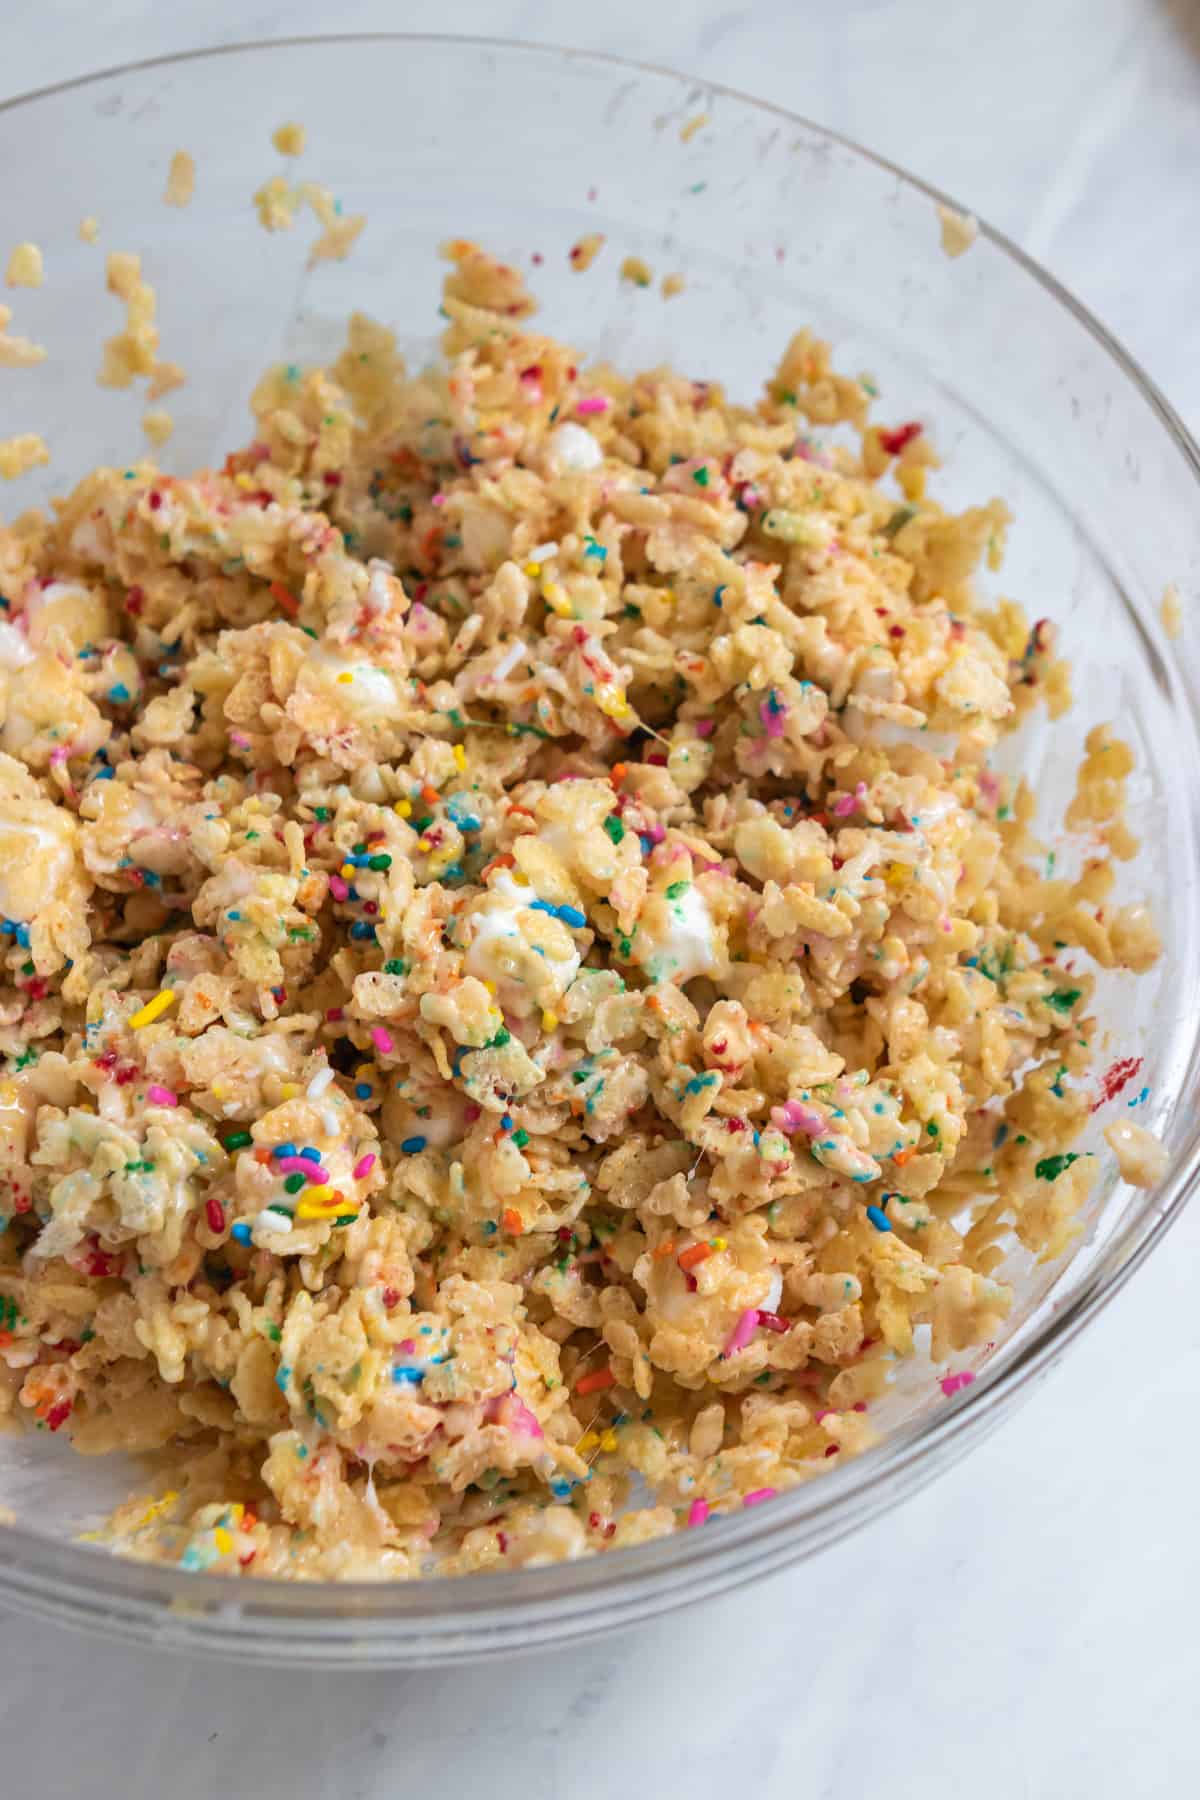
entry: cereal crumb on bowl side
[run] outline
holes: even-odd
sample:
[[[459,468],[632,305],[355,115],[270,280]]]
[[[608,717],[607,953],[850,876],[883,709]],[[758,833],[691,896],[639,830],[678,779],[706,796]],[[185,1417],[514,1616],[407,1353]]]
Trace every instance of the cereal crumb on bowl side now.
[[[306,129],[301,123],[287,122],[278,127],[272,135],[272,143],[281,154],[291,157],[296,157],[302,154],[306,145]]]
[[[10,255],[6,271],[6,285],[11,288],[21,287],[36,288],[42,285],[44,278],[44,263],[43,254],[39,246],[31,242],[22,242],[14,247]]]
[[[1013,1301],[999,1266],[1014,1246],[1043,1259],[1068,1249],[1098,1164],[1076,1145],[1091,1113],[1096,970],[1149,967],[1158,942],[1145,908],[1112,904],[1110,861],[1136,849],[1122,816],[1131,755],[1106,726],[1090,733],[1071,818],[1100,843],[1078,878],[1047,878],[1031,790],[994,772],[991,751],[1044,700],[1053,717],[1069,695],[1051,626],[980,598],[976,570],[998,564],[1009,514],[998,499],[950,513],[925,488],[936,462],[923,425],[871,426],[870,392],[799,331],[755,404],[664,368],[624,375],[537,331],[521,275],[466,240],[446,243],[444,361],[410,374],[389,331],[359,314],[330,369],[272,368],[254,390],[254,437],[217,468],[172,478],[149,462],[93,472],[49,515],[1,530],[0,929],[6,997],[0,1024],[0,1415],[68,1435],[81,1452],[156,1453],[170,1482],[118,1510],[103,1538],[130,1555],[239,1576],[399,1579],[541,1564],[644,1541],[762,1503],[866,1448],[898,1360],[926,1354],[936,1369],[994,1338]],[[110,284],[131,310],[119,369],[161,380],[153,311],[136,258],[110,258]],[[1152,1173],[1145,1142],[1109,1138],[1128,1166]]]
[[[961,212],[939,202],[937,209],[940,226],[940,239],[942,251],[950,258],[961,257],[974,243],[979,231],[978,221],[974,215]]]

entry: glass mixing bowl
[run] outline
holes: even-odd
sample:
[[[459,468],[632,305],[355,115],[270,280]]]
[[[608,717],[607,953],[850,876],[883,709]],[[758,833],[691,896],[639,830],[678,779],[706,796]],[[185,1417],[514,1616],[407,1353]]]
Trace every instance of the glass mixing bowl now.
[[[127,1639],[283,1662],[379,1666],[446,1662],[585,1637],[756,1578],[821,1548],[909,1494],[988,1433],[1123,1284],[1180,1211],[1195,1178],[1200,1142],[1197,663],[1194,628],[1171,642],[1159,618],[1165,584],[1200,593],[1200,458],[1172,410],[1104,329],[1020,251],[983,226],[967,255],[943,253],[934,190],[816,126],[712,85],[592,55],[460,39],[376,37],[297,41],[219,50],[106,72],[0,107],[0,166],[21,172],[0,193],[0,245],[34,238],[46,251],[46,285],[18,295],[15,328],[50,347],[45,365],[3,374],[3,433],[40,431],[53,464],[2,495],[7,511],[46,500],[96,465],[142,455],[141,398],[96,386],[101,340],[121,325],[119,303],[104,292],[104,252],[136,250],[158,292],[163,355],[186,366],[189,384],[168,400],[178,428],[162,459],[174,471],[218,458],[248,436],[247,393],[269,360],[310,361],[336,351],[347,314],[359,307],[395,327],[410,358],[430,352],[438,329],[439,240],[463,234],[531,270],[549,328],[625,366],[667,361],[750,397],[795,328],[806,323],[834,341],[839,367],[873,376],[885,419],[928,418],[946,464],[937,489],[953,503],[1002,495],[1017,516],[999,589],[1058,622],[1075,669],[1076,708],[1050,733],[1035,723],[1005,753],[1034,778],[1049,832],[1061,817],[1088,728],[1113,719],[1137,753],[1131,808],[1144,850],[1122,874],[1123,894],[1154,897],[1166,954],[1149,977],[1105,977],[1098,1001],[1110,1058],[1141,1056],[1148,1097],[1136,1115],[1166,1135],[1170,1173],[1152,1194],[1125,1187],[1106,1156],[1079,1245],[1065,1262],[1040,1268],[1015,1254],[1005,1271],[1020,1299],[997,1344],[972,1359],[976,1382],[949,1400],[927,1368],[911,1370],[889,1404],[885,1441],[841,1470],[705,1529],[570,1565],[412,1585],[243,1582],[120,1561],[76,1539],[133,1486],[128,1467],[84,1460],[44,1433],[2,1440],[0,1498],[18,1522],[0,1529],[0,1601]],[[348,261],[306,269],[309,228],[269,237],[258,226],[250,196],[281,165],[269,134],[289,118],[307,124],[310,148],[299,168],[370,221]],[[676,300],[617,281],[617,263],[630,252],[687,282]],[[197,158],[196,198],[181,212],[161,203],[169,159],[182,147]],[[607,235],[602,258],[586,277],[569,270],[567,248],[586,230]],[[1099,1130],[1128,1095],[1098,1113],[1087,1145],[1105,1152]],[[99,219],[99,245],[81,241],[79,220]]]

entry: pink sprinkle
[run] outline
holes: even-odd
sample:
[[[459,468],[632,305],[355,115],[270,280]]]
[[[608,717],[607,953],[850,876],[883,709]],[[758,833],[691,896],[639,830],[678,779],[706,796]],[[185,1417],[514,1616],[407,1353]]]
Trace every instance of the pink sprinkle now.
[[[837,817],[847,817],[864,804],[867,798],[867,791],[865,783],[860,781],[852,794],[845,795],[834,804],[832,811]]]
[[[813,1423],[820,1423],[822,1420],[831,1415],[832,1409],[822,1409],[814,1414]]]
[[[610,402],[606,396],[598,394],[581,398],[576,405],[576,411],[580,416],[602,414],[609,409]]]
[[[231,743],[239,748],[244,749],[249,747],[250,740],[245,734],[237,731],[231,731],[229,734]]]
[[[305,1175],[310,1183],[316,1185],[328,1183],[331,1179],[327,1171],[318,1164],[298,1156],[285,1156],[276,1160],[276,1167],[282,1174],[299,1173]]]
[[[178,1097],[173,1091],[159,1084],[151,1084],[147,1090],[147,1100],[153,1104],[166,1107],[176,1107],[178,1103]]]
[[[399,1343],[398,1348],[403,1354],[411,1354],[416,1350],[415,1340],[411,1338],[406,1338]]]
[[[758,1310],[752,1307],[743,1311],[725,1346],[723,1355],[727,1358],[744,1348],[750,1341],[754,1334],[758,1321]]]
[[[772,1487],[764,1487],[746,1494],[743,1498],[743,1506],[748,1507],[758,1505],[776,1496],[777,1490]]]
[[[695,721],[694,726],[697,736],[706,740],[715,731],[715,719],[710,719]]]
[[[66,761],[68,757],[68,751],[65,747],[61,746],[51,751],[49,760],[52,765],[57,765]]]
[[[511,1392],[490,1401],[485,1410],[485,1417],[489,1422],[498,1424],[517,1435],[522,1435],[540,1439],[544,1434],[537,1417],[515,1392]]]
[[[435,508],[440,508],[445,506],[446,502],[446,497],[444,493],[439,492],[431,495],[430,504]]]
[[[787,708],[770,699],[761,702],[759,708],[760,717],[767,737],[773,739],[783,738],[785,727],[785,719]]]
[[[659,844],[664,840],[666,835],[665,828],[660,824],[655,823],[648,826],[646,830],[645,835],[649,837],[654,844]]]
[[[686,1522],[688,1527],[693,1527],[701,1525],[710,1517],[710,1506],[707,1500],[699,1498],[692,1502],[689,1508]]]
[[[354,1166],[352,1172],[353,1179],[362,1180],[369,1174],[375,1163],[376,1157],[374,1153],[366,1153]]]
[[[956,1373],[952,1373],[942,1378],[940,1384],[943,1394],[949,1397],[972,1384],[976,1378],[972,1371],[965,1370]]]
[[[345,901],[348,897],[350,891],[347,883],[340,875],[330,875],[329,880],[330,890],[336,900],[340,902]]]
[[[389,1032],[383,1026],[377,1026],[371,1030],[372,1042],[381,1053],[388,1054],[394,1050],[394,1042]]]
[[[464,1109],[464,1120],[468,1125],[477,1121],[481,1115],[482,1108],[478,1104],[470,1103]]]
[[[788,1135],[801,1132],[811,1137],[819,1136],[825,1129],[825,1123],[820,1114],[796,1100],[790,1099],[781,1105],[771,1108],[771,1122]]]
[[[340,1007],[327,1009],[325,1016],[327,1021],[334,1022],[344,1019],[344,1009]]]

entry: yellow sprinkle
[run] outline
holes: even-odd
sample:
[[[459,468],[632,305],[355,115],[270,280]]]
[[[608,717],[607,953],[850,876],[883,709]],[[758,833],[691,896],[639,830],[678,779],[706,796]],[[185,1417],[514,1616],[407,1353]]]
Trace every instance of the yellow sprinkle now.
[[[425,853],[435,848],[427,837],[423,836],[418,839],[418,848],[421,852]]]
[[[512,879],[517,885],[528,886],[530,883],[528,875],[519,869],[512,870]]]
[[[600,1440],[600,1446],[604,1451],[609,1452],[617,1450],[618,1446],[618,1441],[616,1433],[610,1429],[605,1431]]]
[[[727,1247],[727,1241],[722,1236],[709,1240],[714,1251],[724,1251]]]
[[[236,1502],[228,1509],[236,1522],[240,1523],[244,1514],[244,1503]]]
[[[352,863],[347,863],[342,865],[340,872],[343,878],[349,879],[353,879],[357,872],[355,867]]]
[[[461,772],[465,771],[466,767],[466,754],[465,747],[461,744],[455,744],[453,747],[453,754],[457,769]]]
[[[247,471],[239,471],[235,477],[235,485],[244,491],[248,491],[256,487],[256,482]]]
[[[485,980],[483,984],[488,992],[494,996],[497,991],[496,984],[490,980]]]
[[[547,1032],[552,1032],[557,1028],[559,1021],[558,1017],[552,1010],[544,1010],[541,1017],[541,1022],[543,1030]]]
[[[912,871],[908,865],[893,861],[887,864],[884,871],[884,880],[889,887],[898,888],[905,886],[910,880]]]
[[[352,682],[354,678],[352,672],[346,671],[342,671],[337,676],[337,682],[341,684],[348,684]]]
[[[175,991],[167,989],[160,992],[129,1017],[128,1024],[133,1029],[139,1029],[153,1022],[169,1009],[176,999]]]
[[[329,1201],[334,1191],[329,1184],[317,1184],[306,1189],[305,1200],[315,1205]]]
[[[367,1063],[363,1063],[358,1066],[354,1072],[356,1080],[369,1079],[373,1077],[374,1073],[373,1065]]]
[[[412,813],[412,806],[410,802],[406,800],[402,800],[394,803],[393,809],[398,816],[405,819],[409,818]]]
[[[222,1527],[215,1527],[214,1532],[214,1542],[218,1551],[222,1554],[228,1554],[233,1548],[233,1540],[229,1531]]]
[[[11,1107],[17,1104],[19,1100],[19,1093],[14,1083],[6,1082],[0,1088],[0,1106]]]
[[[534,579],[538,578],[542,572],[542,565],[535,561],[529,561],[524,566],[524,571],[527,576]]]
[[[211,1089],[213,1096],[219,1100],[225,1097],[228,1090],[224,1085],[214,1081]]]
[[[569,599],[564,590],[556,583],[547,582],[543,588],[544,597],[555,613],[563,617],[573,617],[573,610]]]
[[[281,1085],[281,1095],[284,1100],[289,1100],[297,1097],[301,1091],[298,1085],[290,1082]]]
[[[597,1433],[593,1431],[587,1431],[580,1439],[575,1446],[577,1453],[586,1454],[599,1445],[600,1439]]]

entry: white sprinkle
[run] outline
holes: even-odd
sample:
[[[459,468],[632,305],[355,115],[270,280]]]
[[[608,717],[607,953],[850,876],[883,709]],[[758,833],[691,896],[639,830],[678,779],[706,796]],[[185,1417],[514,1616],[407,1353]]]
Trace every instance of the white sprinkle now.
[[[594,436],[585,428],[573,422],[565,422],[554,429],[546,438],[546,446],[559,469],[571,472],[587,471],[599,467],[603,460],[603,450]]]
[[[558,553],[559,547],[558,541],[548,541],[533,548],[529,553],[529,560],[541,562]]]
[[[292,1221],[289,1217],[266,1207],[255,1216],[253,1223],[254,1229],[276,1233],[289,1233],[292,1228]]]
[[[505,679],[522,656],[527,655],[527,648],[522,640],[516,639],[499,663],[491,671],[491,680],[499,682]]]
[[[334,1074],[333,1068],[327,1064],[311,1079],[306,1091],[308,1100],[316,1100],[323,1094],[333,1080]]]

